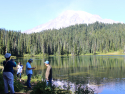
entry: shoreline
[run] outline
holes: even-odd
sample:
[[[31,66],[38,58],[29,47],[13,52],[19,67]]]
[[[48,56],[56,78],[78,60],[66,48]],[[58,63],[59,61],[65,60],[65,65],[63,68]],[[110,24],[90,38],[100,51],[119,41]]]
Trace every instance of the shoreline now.
[[[96,54],[90,53],[78,55],[70,55],[72,54],[65,55],[67,54],[63,55],[45,55],[45,56],[41,54],[39,55],[32,55],[28,54],[23,56],[24,57],[40,57],[53,56],[81,56],[94,55],[125,55],[125,53],[123,53],[120,51],[117,51],[113,52],[103,53],[99,53],[97,52]]]
[[[81,56],[94,55],[125,55],[125,53],[123,53],[120,51],[115,51],[115,52],[101,53],[98,52],[94,54],[92,53],[83,54],[79,55],[74,55],[70,54],[66,55],[67,54],[63,55],[50,55],[44,54],[46,55],[41,54],[33,55],[28,54],[24,54],[24,56],[11,56],[12,59],[16,59],[16,57],[20,58],[31,57],[43,57],[56,56]],[[0,55],[0,60],[5,60],[4,55]]]

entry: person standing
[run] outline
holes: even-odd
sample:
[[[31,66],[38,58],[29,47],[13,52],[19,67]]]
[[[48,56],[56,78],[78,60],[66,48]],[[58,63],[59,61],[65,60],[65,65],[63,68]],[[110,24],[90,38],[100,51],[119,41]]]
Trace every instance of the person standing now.
[[[17,68],[17,78],[20,74],[20,82],[21,80],[21,76],[23,68],[23,65],[21,65],[21,62],[19,62]]]
[[[16,64],[15,60],[13,59],[9,60],[13,62]]]
[[[49,61],[46,61],[44,62],[46,67],[47,67],[45,75],[46,81],[46,83],[47,87],[49,84],[51,87],[52,83],[52,68],[49,63]]]
[[[3,72],[4,88],[4,90],[6,94],[14,94],[15,93],[14,88],[14,83],[13,85],[14,79],[14,75],[13,77],[14,70],[13,72],[13,67],[16,67],[16,64],[14,62],[10,61],[9,62],[11,55],[10,53],[6,53],[5,55],[6,61],[3,62],[4,69]],[[10,88],[10,93],[8,93],[8,83]]]
[[[28,77],[27,82],[27,86],[28,88],[32,88],[30,84],[30,81],[33,73],[32,70],[36,68],[35,67],[31,67],[31,63],[34,61],[31,59],[30,58],[26,64],[26,69],[27,79]]]

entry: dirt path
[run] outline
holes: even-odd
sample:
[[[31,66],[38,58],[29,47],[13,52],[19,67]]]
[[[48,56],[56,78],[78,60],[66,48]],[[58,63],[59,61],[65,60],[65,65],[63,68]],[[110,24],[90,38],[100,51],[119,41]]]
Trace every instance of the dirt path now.
[[[30,92],[26,93],[15,92],[15,94],[30,94]],[[2,93],[0,93],[0,94],[4,94]]]
[[[23,84],[25,90],[27,90],[27,93],[23,92],[15,92],[15,94],[30,94],[31,91],[32,93],[32,89],[29,89],[27,87],[23,79],[21,82],[21,84]],[[33,88],[35,85],[34,86],[31,82],[31,87]]]

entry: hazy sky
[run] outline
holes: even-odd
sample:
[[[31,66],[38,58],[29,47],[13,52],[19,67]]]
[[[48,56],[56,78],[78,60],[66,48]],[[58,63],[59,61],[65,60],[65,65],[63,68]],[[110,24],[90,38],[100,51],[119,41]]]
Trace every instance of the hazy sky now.
[[[104,19],[111,19],[115,21],[124,22],[125,24],[125,0],[0,0],[0,28],[4,28],[8,30],[21,30],[22,32],[26,30],[31,29],[37,26],[45,23],[55,18],[65,11],[68,10],[78,10],[85,11],[92,14],[96,14],[103,18]]]

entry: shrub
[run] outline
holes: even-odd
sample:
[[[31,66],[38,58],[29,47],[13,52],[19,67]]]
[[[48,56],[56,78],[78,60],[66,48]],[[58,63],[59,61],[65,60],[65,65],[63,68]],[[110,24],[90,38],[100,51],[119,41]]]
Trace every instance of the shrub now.
[[[0,92],[3,94],[4,92],[4,83],[3,79],[2,70],[0,68]]]
[[[23,84],[18,80],[17,79],[16,75],[14,78],[14,90],[17,92],[21,91],[22,89],[23,91]]]
[[[80,87],[82,86],[80,85],[75,92],[75,94],[94,94],[94,91],[90,88],[86,87],[88,86],[84,87]]]
[[[34,85],[33,92],[32,90],[31,94],[70,94],[70,92],[68,91],[62,90],[58,88],[57,88],[54,86],[50,87],[46,86],[46,82],[44,81],[40,81],[40,83],[39,81],[35,87]]]
[[[2,93],[3,94],[4,94],[4,87],[3,74],[2,70],[0,69],[0,94]],[[21,90],[23,90],[23,86],[20,82],[16,80],[16,79],[15,77],[14,84],[14,90],[17,92]],[[9,86],[8,85],[8,87],[9,87]]]

